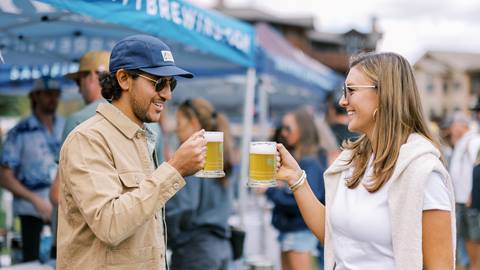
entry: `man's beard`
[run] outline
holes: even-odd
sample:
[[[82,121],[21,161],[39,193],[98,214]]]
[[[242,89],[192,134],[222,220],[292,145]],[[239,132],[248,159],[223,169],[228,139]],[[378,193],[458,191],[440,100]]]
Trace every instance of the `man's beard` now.
[[[131,104],[133,112],[138,119],[144,123],[149,123],[156,122],[148,116],[148,112],[147,114],[149,104],[143,106],[135,99],[131,99]]]

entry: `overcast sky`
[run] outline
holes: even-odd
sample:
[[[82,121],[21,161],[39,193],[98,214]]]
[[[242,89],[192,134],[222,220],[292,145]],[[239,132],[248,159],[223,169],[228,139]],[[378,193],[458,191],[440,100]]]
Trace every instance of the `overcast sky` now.
[[[371,28],[370,18],[374,15],[378,17],[379,28],[384,32],[383,39],[379,45],[379,49],[383,51],[393,51],[405,55],[412,63],[428,50],[436,50],[480,52],[480,1],[476,0],[340,0],[266,0],[259,1],[253,0],[225,0],[225,4],[232,7],[247,6],[253,6],[259,9],[270,11],[274,15],[288,17],[302,15],[311,15],[316,17],[316,30],[331,32],[341,32],[354,28],[363,31],[367,31]],[[217,0],[191,0],[189,1],[203,7],[211,7]]]

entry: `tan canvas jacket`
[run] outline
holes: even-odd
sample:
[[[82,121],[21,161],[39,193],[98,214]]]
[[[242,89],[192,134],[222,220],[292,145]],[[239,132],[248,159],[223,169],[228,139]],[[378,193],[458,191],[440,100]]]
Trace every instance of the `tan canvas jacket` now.
[[[155,170],[147,148],[145,132],[118,110],[110,104],[100,104],[97,109],[97,114],[80,125],[68,136],[61,150],[59,172],[61,180],[58,220],[57,261],[57,269],[166,269],[165,255],[166,245],[163,212],[164,205],[175,193],[185,185],[185,181],[177,171],[167,163],[162,164]]]

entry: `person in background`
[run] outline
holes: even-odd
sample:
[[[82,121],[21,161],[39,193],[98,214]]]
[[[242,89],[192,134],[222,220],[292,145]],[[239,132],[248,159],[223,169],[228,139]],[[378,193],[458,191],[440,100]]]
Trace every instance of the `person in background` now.
[[[477,266],[480,255],[480,152],[478,152],[474,166],[472,176],[472,186],[471,195],[468,213],[468,221],[470,229],[470,248],[469,257],[471,258],[470,262],[476,262]],[[471,265],[470,264],[470,269],[478,269]]]
[[[57,244],[58,248],[57,269],[166,269],[166,244],[164,216],[164,204],[186,184],[183,178],[202,169],[205,162],[206,143],[203,130],[195,133],[178,149],[170,160],[159,164],[155,156],[156,135],[143,123],[157,122],[166,102],[171,100],[176,81],[175,76],[193,78],[192,74],[176,66],[173,55],[168,46],[157,38],[146,35],[132,35],[121,40],[114,46],[110,57],[109,72],[100,77],[103,98],[112,102],[99,104],[96,115],[83,122],[69,134],[62,147],[59,166],[60,191]]]
[[[312,256],[316,254],[318,241],[312,233],[308,230],[307,226],[303,220],[292,193],[285,185],[284,187],[271,188],[266,191],[267,198],[273,202],[274,206],[272,216],[272,224],[279,232],[278,239],[281,251],[282,270],[305,270],[313,268],[312,261]],[[296,159],[299,160],[300,167],[311,175],[310,182],[315,197],[324,202],[324,196],[323,169],[318,159],[318,150],[319,138],[313,118],[306,110],[300,109],[293,112],[287,113],[282,120],[282,130],[281,135],[286,141]]]
[[[324,174],[325,181],[326,203],[322,204],[313,194],[309,179],[316,176],[304,172],[283,145],[278,145],[280,164],[276,177],[288,183],[307,225],[325,246],[325,270],[368,269],[426,270],[433,269],[454,269],[455,239],[454,192],[448,173],[443,164],[440,152],[429,130],[423,112],[412,68],[405,58],[395,53],[372,52],[358,55],[352,58],[340,103],[347,111],[349,120],[348,130],[362,134],[360,138],[345,145],[345,149]]]
[[[39,259],[40,236],[44,224],[50,222],[52,211],[52,207],[48,199],[49,188],[55,176],[57,168],[56,158],[60,149],[61,132],[64,126],[64,120],[55,113],[59,102],[61,91],[59,82],[48,77],[43,77],[35,80],[29,96],[31,103],[32,115],[22,120],[14,127],[8,133],[0,160],[1,168],[0,185],[13,193],[14,197],[13,207],[15,215],[19,216],[21,224],[22,247],[23,261],[31,261]]]
[[[329,125],[332,131],[335,136],[338,147],[340,148],[345,141],[350,140],[355,140],[359,135],[348,130],[348,120],[347,111],[341,106],[339,102],[342,96],[337,92],[332,92],[328,99],[329,99],[327,110],[327,114],[329,121]]]
[[[225,177],[218,179],[205,179],[192,176],[186,178],[187,186],[166,204],[166,216],[168,232],[169,246],[172,251],[171,270],[228,270],[232,259],[232,253],[229,240],[231,232],[227,221],[232,213],[233,184],[230,178],[233,166],[232,161],[233,140],[231,134],[228,120],[224,114],[217,112],[207,100],[200,98],[191,100],[187,100],[179,106],[176,113],[177,125],[176,133],[180,143],[184,143],[193,134],[203,129],[207,131],[220,131],[224,133],[223,155]]]
[[[478,259],[475,241],[480,240],[480,227],[474,222],[469,222],[479,217],[477,211],[469,209],[472,187],[472,173],[477,154],[480,149],[480,135],[470,128],[472,121],[468,116],[461,112],[456,112],[447,118],[445,126],[447,127],[448,137],[453,148],[450,159],[449,170],[452,180],[455,193],[457,228],[457,237],[459,240],[459,245],[465,244],[465,248],[469,258],[469,269],[478,269]]]

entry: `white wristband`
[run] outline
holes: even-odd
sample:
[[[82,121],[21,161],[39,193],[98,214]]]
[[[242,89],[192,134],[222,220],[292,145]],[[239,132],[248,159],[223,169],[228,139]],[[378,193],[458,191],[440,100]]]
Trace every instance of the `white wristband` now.
[[[305,181],[306,177],[306,173],[303,169],[302,171],[302,174],[300,178],[293,184],[289,186],[289,189],[293,192],[297,190]]]

